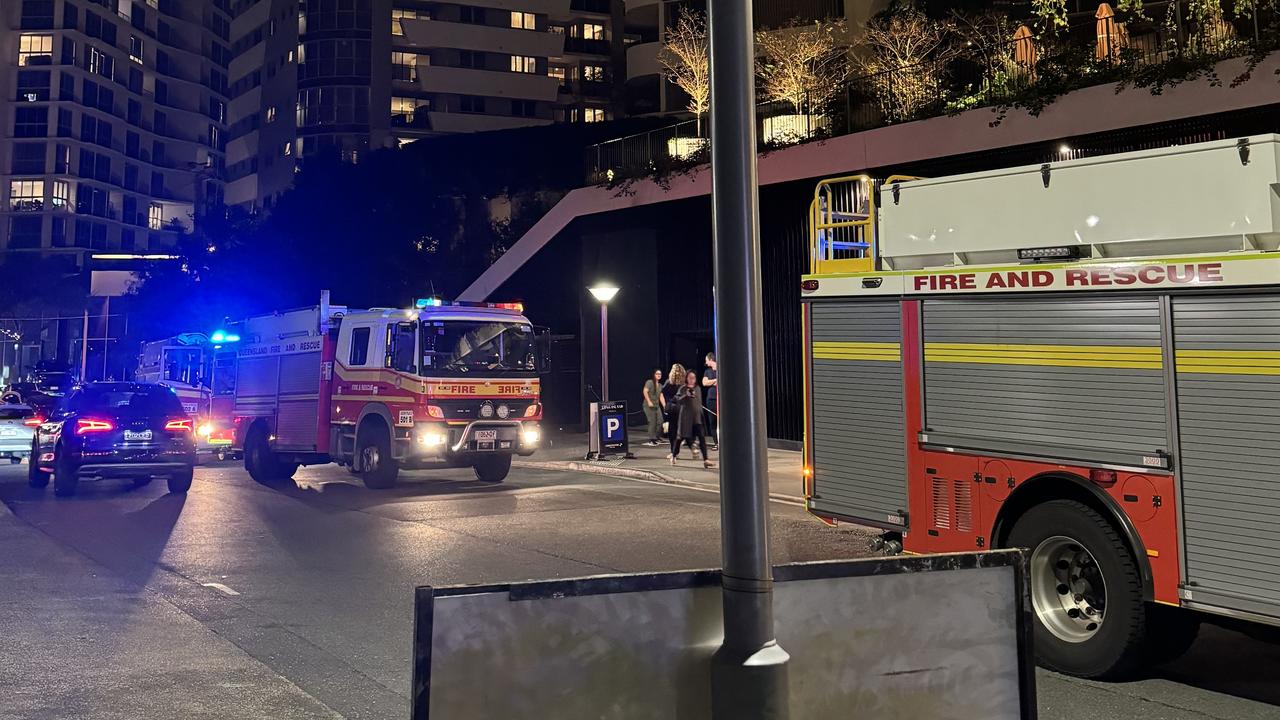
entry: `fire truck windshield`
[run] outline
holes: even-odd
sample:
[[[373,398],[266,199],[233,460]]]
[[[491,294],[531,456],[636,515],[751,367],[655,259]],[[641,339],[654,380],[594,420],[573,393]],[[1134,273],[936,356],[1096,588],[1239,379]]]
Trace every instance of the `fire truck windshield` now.
[[[537,371],[534,330],[531,325],[519,323],[482,321],[445,320],[441,321],[424,321],[422,325],[423,375],[461,375],[477,373],[528,376],[535,376]]]

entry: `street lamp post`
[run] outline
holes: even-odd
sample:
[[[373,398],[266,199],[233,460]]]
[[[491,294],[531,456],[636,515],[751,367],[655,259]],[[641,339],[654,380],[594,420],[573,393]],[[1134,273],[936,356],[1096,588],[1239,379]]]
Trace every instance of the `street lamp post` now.
[[[608,304],[619,291],[616,286],[601,284],[589,288],[590,293],[600,303],[601,321],[601,402],[607,402],[609,398],[609,364],[608,341]]]

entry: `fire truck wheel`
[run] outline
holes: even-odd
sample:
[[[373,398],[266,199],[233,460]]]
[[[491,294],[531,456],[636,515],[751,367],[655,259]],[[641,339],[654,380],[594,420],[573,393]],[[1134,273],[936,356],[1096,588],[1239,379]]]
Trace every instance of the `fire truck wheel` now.
[[[271,450],[265,428],[259,427],[251,431],[246,442],[244,457],[245,468],[254,480],[265,485],[292,478],[298,467],[297,463],[285,463]]]
[[[358,473],[366,487],[370,489],[387,489],[393,487],[397,481],[399,468],[392,454],[391,437],[386,427],[379,423],[371,423],[359,432],[358,458],[361,471]]]
[[[473,468],[476,477],[479,481],[496,483],[504,480],[511,470],[512,459],[511,455],[494,455],[480,458],[475,461]]]
[[[1146,628],[1146,609],[1137,564],[1129,547],[1112,525],[1094,509],[1072,500],[1054,500],[1031,508],[1015,522],[1006,544],[1030,549],[1029,580],[1036,619],[1034,642],[1040,664],[1066,674],[1092,678],[1119,678],[1131,673],[1143,660]]]
[[[30,487],[39,489],[47,487],[50,481],[50,473],[40,469],[38,461],[39,453],[39,449],[33,440],[33,446],[32,453],[29,459],[28,472],[28,482]]]

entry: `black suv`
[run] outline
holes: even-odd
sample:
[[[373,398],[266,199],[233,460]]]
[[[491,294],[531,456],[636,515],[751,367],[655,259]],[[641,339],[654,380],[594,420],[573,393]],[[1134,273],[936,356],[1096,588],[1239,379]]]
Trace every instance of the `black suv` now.
[[[96,382],[74,387],[43,424],[37,427],[30,460],[29,483],[34,488],[46,487],[52,474],[56,496],[74,495],[81,478],[124,478],[141,487],[157,476],[167,477],[169,492],[185,493],[191,485],[196,454],[192,422],[172,389],[152,383]]]

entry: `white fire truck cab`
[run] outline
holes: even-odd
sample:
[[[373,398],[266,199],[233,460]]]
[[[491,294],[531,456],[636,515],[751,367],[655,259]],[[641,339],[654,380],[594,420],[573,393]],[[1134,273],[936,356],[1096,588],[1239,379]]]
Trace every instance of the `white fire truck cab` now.
[[[137,381],[157,383],[172,388],[194,423],[198,451],[224,455],[232,443],[231,399],[235,378],[235,349],[229,345],[219,345],[202,333],[186,333],[163,339],[143,343],[134,377]]]
[[[419,300],[414,308],[356,310],[328,304],[327,292],[319,306],[251,318],[231,327],[241,337],[235,399],[236,447],[243,450],[246,468],[257,481],[266,483],[291,477],[299,465],[335,462],[346,466],[370,488],[392,487],[400,469],[472,467],[479,480],[499,483],[509,473],[513,456],[530,456],[539,445],[541,342],[519,304],[447,304],[435,299]]]
[[[950,552],[997,547],[1027,547],[1037,655],[1046,666],[1085,677],[1121,676],[1187,650],[1204,613],[1280,626],[1280,151],[1280,135],[1265,135],[932,179],[848,177],[821,182],[812,203],[811,272],[802,278],[806,411],[804,490],[809,511],[831,522],[846,520],[892,530],[908,552]]]

